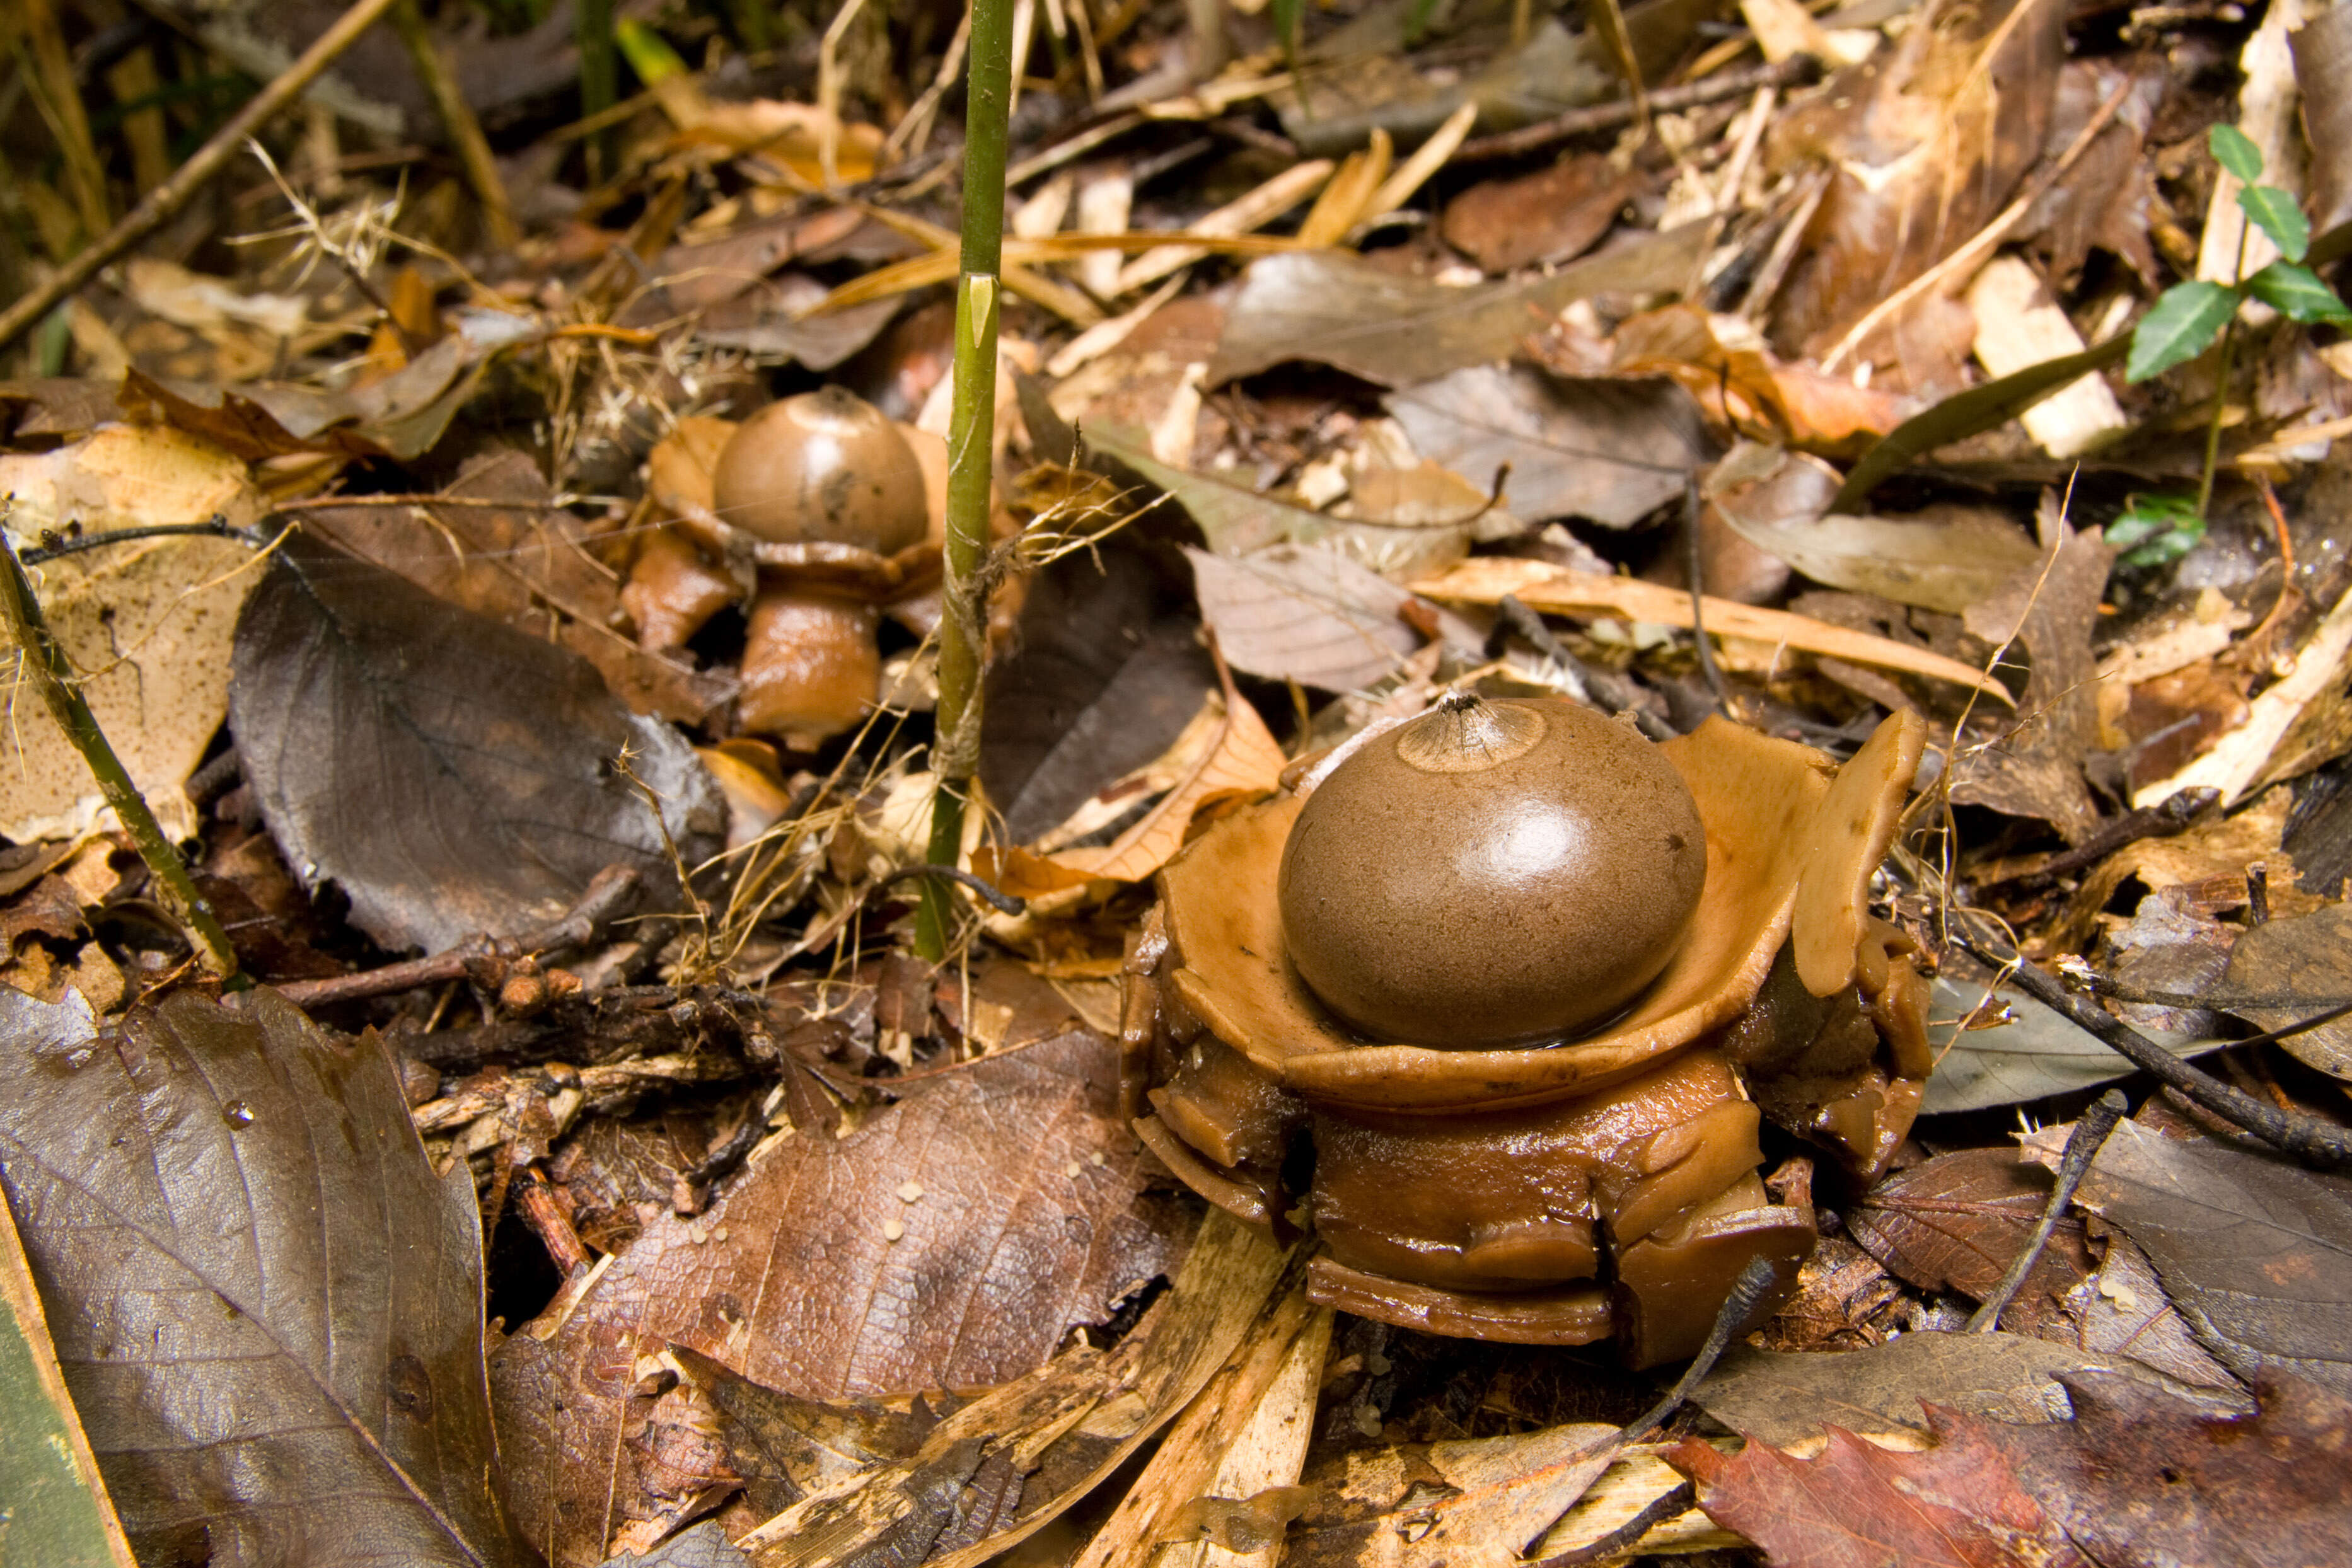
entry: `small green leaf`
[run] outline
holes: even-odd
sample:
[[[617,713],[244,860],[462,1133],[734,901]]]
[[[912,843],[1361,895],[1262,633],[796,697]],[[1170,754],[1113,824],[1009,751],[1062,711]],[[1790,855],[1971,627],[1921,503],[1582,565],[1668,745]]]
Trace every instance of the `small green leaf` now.
[[[2251,183],[2239,191],[2236,201],[2250,220],[2264,231],[2289,262],[2302,262],[2307,254],[2310,235],[2308,221],[2290,193],[2274,186]]]
[[[2137,383],[2199,355],[2214,341],[2235,311],[2240,297],[2236,291],[2207,280],[2181,283],[2166,291],[2136,327],[2126,364],[2126,381]]]
[[[2185,554],[2205,537],[2206,522],[2196,511],[2194,497],[2177,494],[2135,494],[2128,497],[2126,508],[2104,531],[2105,542],[2120,551],[2119,563],[2127,567],[2145,568],[2165,564]]]
[[[671,78],[690,75],[692,70],[661,35],[642,21],[624,19],[614,25],[614,40],[639,80],[650,87]]]
[[[2252,185],[2259,180],[2263,166],[2263,158],[2258,145],[2234,125],[2216,124],[2209,131],[2209,148],[2221,165],[2245,184]]]
[[[2247,283],[2248,290],[2257,298],[2298,322],[2352,321],[2352,309],[2314,270],[2287,261],[2276,261],[2256,273]]]

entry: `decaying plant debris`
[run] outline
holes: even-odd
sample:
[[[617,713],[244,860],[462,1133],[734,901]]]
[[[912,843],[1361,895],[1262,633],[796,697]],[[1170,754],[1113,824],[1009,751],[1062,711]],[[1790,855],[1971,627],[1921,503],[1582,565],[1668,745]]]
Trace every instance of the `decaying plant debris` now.
[[[43,1563],[1298,1568],[1626,1562],[2308,1563],[2352,1558],[2341,1455],[2352,1431],[2352,7],[1739,1],[1015,2],[1001,292],[960,277],[971,15],[950,0],[367,0],[335,7],[32,0],[0,23],[0,475],[24,665],[0,761],[0,1519]],[[1560,700],[1692,780],[1709,885],[1654,922],[1665,978],[1558,1030],[1470,1029],[1521,954],[1494,938],[1407,1027],[1353,1025],[1286,960],[1274,868],[1334,753],[1427,713],[1551,712]],[[1428,1153],[1486,1105],[1481,1160],[1527,1177],[1502,1208],[1445,1199],[1477,1162]],[[1765,1239],[1642,1282],[1631,1260],[1751,1221]],[[155,821],[142,844],[92,781],[93,726]],[[933,794],[970,774],[975,800],[951,867]],[[1517,1121],[1591,1120],[1543,1166]],[[1384,828],[1341,845],[1343,868],[1406,859]],[[962,709],[959,639],[986,646],[976,722]],[[943,562],[959,493],[987,536]],[[43,695],[68,690],[91,720],[69,741]]]

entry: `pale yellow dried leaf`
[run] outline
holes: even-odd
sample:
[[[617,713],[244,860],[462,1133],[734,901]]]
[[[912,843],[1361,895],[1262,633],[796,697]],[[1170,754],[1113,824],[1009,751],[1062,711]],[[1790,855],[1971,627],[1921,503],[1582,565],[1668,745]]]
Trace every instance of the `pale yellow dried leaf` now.
[[[182,788],[226,716],[230,651],[236,615],[258,571],[241,570],[254,552],[233,540],[198,538],[135,540],[65,558],[38,569],[36,586],[53,632],[84,677],[83,691],[96,718],[168,833],[191,837],[197,821]],[[22,538],[78,523],[86,534],[139,526],[201,523],[217,515],[236,527],[256,522],[265,507],[242,462],[202,439],[167,428],[119,425],[48,454],[0,455],[0,493],[16,496],[10,527]],[[85,765],[28,689],[12,685],[0,747],[0,834],[19,841],[81,832],[97,821],[103,804]]]
[[[1693,601],[1688,592],[1638,580],[1580,572],[1533,560],[1492,556],[1466,560],[1444,573],[1407,585],[1415,592],[1438,600],[1489,605],[1510,594],[1537,611],[1576,615],[1609,614],[1688,630],[1695,624]],[[1741,638],[1970,686],[2004,704],[2013,705],[2006,690],[1977,668],[1942,655],[1786,612],[1753,607],[1706,596],[1703,617],[1709,634]]]

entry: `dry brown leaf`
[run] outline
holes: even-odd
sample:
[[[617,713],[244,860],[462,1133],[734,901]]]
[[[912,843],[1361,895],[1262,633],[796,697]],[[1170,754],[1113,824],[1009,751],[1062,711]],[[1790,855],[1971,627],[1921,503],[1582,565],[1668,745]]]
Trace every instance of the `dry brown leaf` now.
[[[2064,52],[2066,7],[2053,0],[2019,0],[1983,8],[1943,0],[1912,20],[1891,59],[1884,53],[1839,75],[1825,90],[1780,118],[1769,135],[1774,162],[1781,167],[1814,160],[1835,171],[1829,194],[1809,227],[1806,246],[1778,299],[1774,337],[1786,347],[1819,353],[1859,318],[1971,237],[2002,206],[2042,151]]]
[[[656,1389],[639,1390],[640,1362],[673,1341],[700,1351],[767,1386],[814,1398],[990,1384],[1024,1375],[1052,1353],[1070,1324],[1100,1321],[1111,1301],[1168,1267],[1177,1222],[1139,1199],[1140,1151],[1116,1114],[1111,1045],[1083,1028],[930,1080],[841,1136],[826,1126],[826,1099],[798,1073],[784,1108],[796,1130],[772,1141],[701,1217],[656,1216],[567,1314],[513,1335],[492,1357],[492,1385],[509,1474],[509,1498],[522,1528],[559,1568],[601,1562],[609,1531],[649,1503],[647,1432]],[[911,1181],[922,1193],[911,1203],[898,1195]]]
[[[1695,622],[1690,594],[1635,579],[1601,576],[1518,558],[1491,557],[1469,559],[1446,573],[1408,586],[1434,600],[1491,605],[1507,594],[1541,612],[1581,615],[1612,614],[1688,630]],[[1979,670],[1948,657],[1785,612],[1752,607],[1707,596],[1703,613],[1709,634],[1738,637],[1922,675],[1970,687],[2005,704],[2007,691]]]
[[[760,1568],[825,1568],[894,1557],[936,1568],[974,1568],[1052,1521],[1103,1479],[1181,1409],[1237,1352],[1246,1354],[1249,1334],[1270,1294],[1287,1299],[1279,1286],[1287,1259],[1259,1232],[1212,1209],[1171,1289],[1119,1345],[1107,1354],[1083,1346],[975,1401],[941,1421],[912,1459],[874,1469],[811,1497],[741,1539]],[[966,1476],[983,1464],[982,1450],[1023,1470],[1019,1503],[974,1539],[942,1542]],[[929,1537],[909,1541],[928,1525]]]

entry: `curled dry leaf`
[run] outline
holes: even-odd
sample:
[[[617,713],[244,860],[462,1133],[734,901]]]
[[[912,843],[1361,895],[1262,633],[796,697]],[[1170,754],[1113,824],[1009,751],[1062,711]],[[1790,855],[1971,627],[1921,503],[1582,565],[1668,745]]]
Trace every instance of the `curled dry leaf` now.
[[[62,558],[37,569],[37,586],[50,629],[83,676],[82,695],[163,827],[175,839],[194,836],[196,818],[181,785],[203,757],[228,708],[227,651],[238,608],[257,580],[250,547],[223,538],[135,539]],[[257,522],[265,504],[247,478],[245,464],[209,441],[172,429],[114,424],[47,454],[0,455],[0,508],[16,535],[201,524],[215,516],[239,528]],[[104,805],[85,765],[42,706],[22,683],[11,683],[7,744],[0,756],[0,833],[18,841],[79,832]]]
[[[475,933],[510,933],[569,906],[606,865],[624,864],[678,897],[673,851],[691,867],[724,841],[726,803],[692,750],[671,727],[628,713],[580,656],[445,601],[374,566],[298,536],[283,544],[236,627],[230,716],[249,784],[287,861],[311,887],[331,880],[351,897],[352,922],[387,946],[441,950]],[[617,770],[622,758],[646,793]]]
[[[247,991],[235,1009],[184,993],[134,1011],[105,1040],[79,998],[52,1007],[0,988],[0,1048],[13,1088],[0,1110],[0,1176],[43,1292],[58,1358],[127,1531],[144,1562],[377,1563],[520,1568],[529,1558],[509,1534],[490,1482],[498,1460],[482,1372],[482,1242],[470,1178],[461,1164],[447,1182],[434,1176],[412,1125],[397,1073],[378,1044],[333,1040],[270,990]]]
[[[800,1074],[784,1106],[793,1130],[769,1144],[702,1217],[653,1218],[572,1309],[508,1339],[492,1360],[493,1386],[511,1464],[509,1495],[522,1529],[559,1567],[600,1562],[609,1532],[646,1504],[650,1456],[642,1444],[654,1396],[639,1390],[638,1360],[674,1342],[703,1353],[758,1383],[812,1399],[999,1383],[1039,1365],[1072,1324],[1101,1321],[1112,1301],[1168,1268],[1182,1227],[1141,1198],[1140,1151],[1116,1114],[1110,1042],[1083,1028],[928,1081],[898,1103],[868,1113],[845,1136],[826,1126],[827,1098]],[[919,1202],[897,1196],[910,1182],[922,1189]]]

